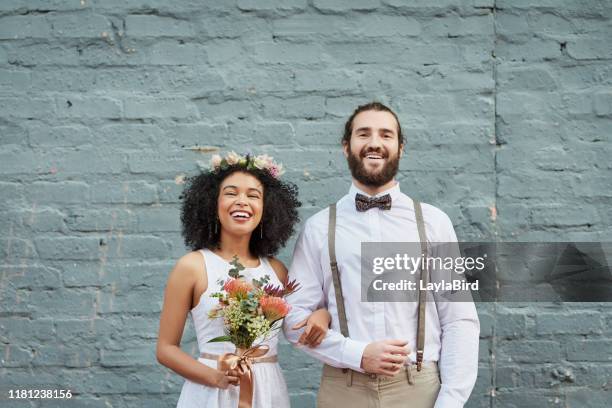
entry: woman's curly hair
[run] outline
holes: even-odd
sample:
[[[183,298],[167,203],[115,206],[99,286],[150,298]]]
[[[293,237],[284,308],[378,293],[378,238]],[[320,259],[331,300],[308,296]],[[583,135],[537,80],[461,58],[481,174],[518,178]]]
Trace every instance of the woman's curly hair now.
[[[224,179],[235,172],[243,172],[255,176],[262,184],[264,188],[263,197],[263,212],[261,222],[263,226],[263,238],[261,238],[259,227],[254,230],[249,243],[250,251],[256,256],[273,256],[283,247],[294,232],[295,227],[299,222],[299,214],[297,210],[302,204],[298,199],[298,190],[295,184],[274,178],[268,171],[256,168],[248,169],[240,165],[231,165],[214,171],[206,171],[194,176],[186,178],[185,187],[179,198],[183,201],[181,212],[182,234],[184,238],[185,245],[193,250],[218,248],[220,243],[220,226],[215,234],[215,226],[218,216],[218,199],[221,185]]]

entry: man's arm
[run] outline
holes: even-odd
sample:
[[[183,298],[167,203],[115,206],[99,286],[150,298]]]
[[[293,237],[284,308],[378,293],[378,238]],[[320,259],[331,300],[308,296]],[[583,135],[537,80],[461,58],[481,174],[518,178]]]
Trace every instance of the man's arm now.
[[[476,309],[469,293],[467,295],[467,301],[465,292],[459,295],[461,301],[452,301],[447,298],[437,298],[436,303],[441,329],[441,351],[439,365],[441,380],[441,387],[434,408],[462,408],[469,397],[476,382],[478,367],[478,356],[480,325]],[[454,243],[458,241],[450,219],[446,216],[443,224],[435,239],[439,242]],[[451,247],[447,244],[439,247],[451,252],[453,257],[460,256],[458,245]],[[451,255],[438,253],[434,255],[443,257]]]
[[[353,340],[330,328],[319,346],[312,348],[299,344],[298,340],[305,329],[294,330],[292,327],[307,318],[315,310],[326,305],[323,289],[324,273],[320,263],[322,255],[321,247],[326,242],[320,242],[321,238],[317,239],[310,220],[308,220],[301,232],[296,243],[289,272],[289,279],[296,279],[301,286],[298,291],[288,296],[287,300],[291,305],[291,310],[284,320],[283,329],[285,336],[289,342],[319,360],[332,366],[351,369],[363,372],[361,365],[362,356],[367,343]]]
[[[450,408],[454,407],[461,408],[469,398],[476,381],[478,368],[479,329],[479,322],[474,303],[445,301],[438,304],[438,312],[442,331],[440,363],[441,388],[434,408]]]

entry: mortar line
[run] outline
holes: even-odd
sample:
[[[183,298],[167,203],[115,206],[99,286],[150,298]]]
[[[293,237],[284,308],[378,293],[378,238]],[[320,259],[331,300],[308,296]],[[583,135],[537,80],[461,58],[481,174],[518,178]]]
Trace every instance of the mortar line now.
[[[497,0],[493,0],[493,27],[494,39],[492,60],[493,64],[492,70],[493,80],[493,106],[494,110],[493,127],[495,145],[494,148],[494,181],[495,185],[494,200],[494,209],[495,213],[494,226],[494,230],[496,234],[496,241],[500,240],[497,218],[499,215],[498,208],[498,190],[499,186],[497,154],[499,149],[498,136],[497,95],[497,89],[498,85],[497,76],[497,37],[496,22]],[[490,364],[491,370],[491,389],[489,399],[490,408],[494,408],[497,393],[496,374],[496,346],[497,304],[493,303],[493,326],[491,342]]]

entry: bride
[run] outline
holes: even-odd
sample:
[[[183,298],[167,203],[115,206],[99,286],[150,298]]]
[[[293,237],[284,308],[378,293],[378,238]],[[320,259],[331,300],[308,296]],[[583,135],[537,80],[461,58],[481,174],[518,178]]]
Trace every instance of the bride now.
[[[268,275],[272,284],[280,285],[287,280],[287,268],[274,257],[292,235],[299,220],[297,208],[301,205],[297,198],[297,186],[281,181],[282,165],[275,163],[270,156],[240,156],[233,152],[222,158],[218,155],[213,156],[210,170],[188,179],[181,198],[183,202],[181,213],[182,233],[186,245],[193,250],[179,258],[167,279],[160,321],[156,355],[159,362],[185,378],[177,406],[181,408],[229,408],[238,407],[240,388],[238,371],[232,370],[224,371],[217,369],[217,359],[221,354],[235,352],[235,346],[228,342],[207,342],[224,334],[222,319],[212,319],[207,315],[217,304],[217,299],[209,295],[220,289],[217,281],[226,279],[234,255],[246,269],[241,272],[248,281]],[[265,356],[254,360],[252,367],[253,388],[252,408],[290,407],[288,392],[277,357],[277,335],[262,342],[270,348]],[[330,314],[324,309],[319,309],[294,328],[307,327],[307,336],[304,343],[315,348],[324,337],[329,326]],[[200,354],[197,359],[182,350],[180,344],[188,314],[193,320]]]

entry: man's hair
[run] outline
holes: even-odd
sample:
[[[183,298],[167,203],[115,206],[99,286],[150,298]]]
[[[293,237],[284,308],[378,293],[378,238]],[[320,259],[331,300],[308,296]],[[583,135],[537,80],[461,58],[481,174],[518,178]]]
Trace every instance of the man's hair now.
[[[356,116],[360,113],[366,111],[381,111],[388,112],[392,114],[396,120],[397,124],[397,129],[399,145],[402,145],[404,141],[399,120],[395,112],[391,110],[388,106],[376,101],[372,102],[358,106],[355,110],[351,115],[345,124],[343,137],[341,141],[343,145],[345,143],[350,143],[350,140],[353,129],[353,121]]]

